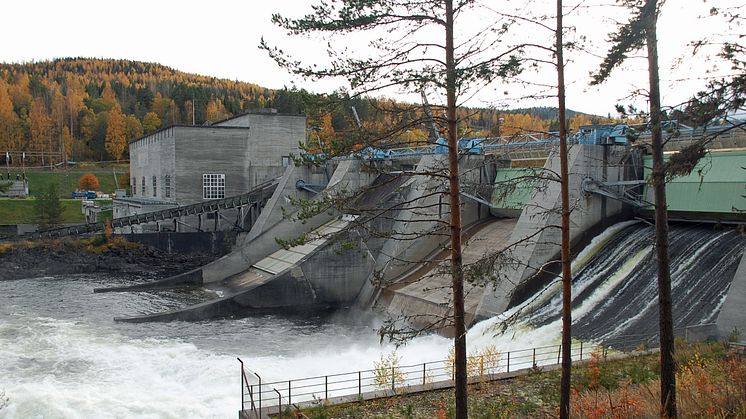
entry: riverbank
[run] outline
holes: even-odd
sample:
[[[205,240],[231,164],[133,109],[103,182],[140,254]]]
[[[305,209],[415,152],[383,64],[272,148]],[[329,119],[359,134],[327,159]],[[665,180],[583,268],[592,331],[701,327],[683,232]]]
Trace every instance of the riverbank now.
[[[55,275],[91,273],[115,273],[136,274],[154,279],[163,278],[190,270],[203,265],[215,259],[221,255],[197,254],[171,254],[146,246],[129,242],[119,236],[106,241],[101,235],[87,239],[68,239],[12,242],[0,244],[0,280],[10,280]]]

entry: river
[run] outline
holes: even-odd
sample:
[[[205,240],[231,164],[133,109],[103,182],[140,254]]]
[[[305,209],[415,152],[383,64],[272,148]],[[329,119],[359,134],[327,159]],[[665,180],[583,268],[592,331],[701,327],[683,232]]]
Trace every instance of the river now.
[[[268,381],[370,369],[384,355],[396,350],[404,365],[446,359],[451,341],[437,336],[419,337],[398,350],[390,344],[381,344],[376,329],[380,320],[349,309],[330,314],[288,317],[270,315],[196,322],[144,323],[115,323],[112,318],[160,311],[206,300],[214,295],[202,290],[93,294],[93,288],[141,283],[142,278],[106,274],[35,278],[0,282],[0,418],[235,418],[240,405],[239,356],[247,366]],[[655,298],[650,228],[623,222],[601,234],[577,257],[574,266],[578,296],[574,311],[575,324],[584,335],[606,337],[626,320],[606,314],[610,309],[615,313],[629,301],[648,308]],[[495,337],[493,318],[471,328],[467,339],[471,351],[493,344],[502,352],[559,343],[559,330],[557,285],[549,285],[537,295],[544,296],[507,311],[507,315],[524,308],[526,314],[504,334]],[[701,259],[705,249],[717,257],[706,263],[731,276],[745,245],[743,238],[733,231],[718,232],[709,227],[673,229],[674,273],[684,270],[690,278],[715,275],[715,270],[692,269],[687,264]],[[687,324],[710,323],[730,284],[730,279],[718,282],[718,288],[707,292],[706,310],[692,304],[690,291],[702,289],[696,284],[682,288],[686,306]],[[586,319],[603,318],[603,334],[589,327]],[[643,321],[654,334],[654,321],[647,317]],[[626,252],[627,256],[618,261],[609,256]],[[543,300],[537,311],[527,308]],[[619,328],[627,334],[631,326]]]

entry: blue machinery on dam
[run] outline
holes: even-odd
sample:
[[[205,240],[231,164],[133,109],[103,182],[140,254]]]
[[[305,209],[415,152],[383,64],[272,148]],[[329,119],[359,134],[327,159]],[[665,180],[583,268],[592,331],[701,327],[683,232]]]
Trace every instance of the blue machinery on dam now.
[[[255,202],[258,210],[230,253],[200,268],[163,280],[120,288],[115,291],[198,285],[216,291],[221,297],[190,307],[116,320],[133,322],[201,319],[218,316],[292,310],[304,311],[354,304],[439,328],[442,334],[450,333],[443,319],[449,316],[448,276],[443,270],[445,234],[439,234],[448,213],[447,187],[435,173],[445,169],[447,148],[438,143],[424,147],[386,150],[367,149],[352,157],[332,159],[321,166],[288,166],[281,177],[236,206]],[[469,323],[500,314],[537,291],[546,281],[546,272],[554,270],[559,232],[550,226],[558,224],[559,186],[547,176],[527,176],[525,171],[548,174],[559,172],[552,137],[524,136],[514,141],[462,140],[460,165],[464,197],[462,210],[466,239],[464,257],[467,265],[507,248],[501,257],[520,262],[487,268],[484,280],[467,284],[467,319]],[[627,139],[631,127],[617,125],[584,127],[575,135],[569,152],[571,199],[573,203],[571,238],[575,250],[581,250],[604,228],[635,216],[646,216],[649,199],[645,180],[644,134],[632,146]],[[746,136],[732,132],[711,143],[712,152],[692,176],[670,184],[672,218],[729,223],[744,223],[746,172]],[[746,329],[746,319],[733,311],[746,297],[746,263],[741,261],[738,270],[720,285],[731,288],[721,308],[722,330]],[[667,144],[674,151],[708,134],[707,130],[688,130],[679,126],[679,136]],[[291,203],[297,199],[318,203],[324,210],[300,217]],[[343,213],[323,204],[342,197],[353,202]],[[132,222],[152,222],[159,219],[143,214]],[[531,160],[534,167],[513,167],[522,160]],[[367,215],[376,208],[386,208],[375,216]],[[291,245],[282,246],[278,239],[290,240]]]

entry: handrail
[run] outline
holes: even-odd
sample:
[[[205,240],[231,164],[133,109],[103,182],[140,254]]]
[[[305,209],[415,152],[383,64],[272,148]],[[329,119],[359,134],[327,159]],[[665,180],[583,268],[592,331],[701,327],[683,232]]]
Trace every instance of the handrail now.
[[[251,386],[255,396],[259,399],[259,409],[262,410],[262,398],[266,401],[264,406],[268,409],[282,409],[282,405],[294,406],[293,401],[300,402],[329,399],[330,397],[353,396],[363,397],[364,393],[374,392],[378,395],[393,394],[414,386],[432,384],[439,382],[452,383],[454,368],[448,359],[405,365],[395,365],[378,368],[266,382],[259,380],[259,384]],[[536,368],[549,365],[559,365],[561,361],[561,345],[547,345],[524,349],[514,350],[494,355],[468,356],[468,373],[471,378],[487,377],[500,372],[515,372],[516,370]],[[594,354],[605,359],[610,351],[626,351],[643,345],[648,346],[656,337],[641,334],[619,336],[597,343],[577,340],[571,346],[571,359],[578,361],[590,358]],[[247,405],[242,397],[242,408]]]
[[[222,209],[228,209],[242,206],[270,198],[279,181],[275,179],[256,186],[250,191],[234,196],[171,208],[113,219],[109,221],[112,228],[120,228],[145,223],[159,221],[207,212],[212,212]],[[105,222],[89,223],[49,229],[17,237],[16,239],[33,239],[47,237],[60,237],[68,235],[92,233],[105,230]]]

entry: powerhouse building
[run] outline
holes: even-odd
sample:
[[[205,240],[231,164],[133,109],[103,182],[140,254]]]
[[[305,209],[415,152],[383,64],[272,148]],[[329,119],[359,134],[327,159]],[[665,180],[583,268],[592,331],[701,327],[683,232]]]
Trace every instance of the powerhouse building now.
[[[250,112],[207,126],[173,125],[129,142],[130,168],[130,187],[129,196],[116,198],[112,204],[115,218],[191,204],[207,200],[224,198],[247,192],[257,185],[281,175],[285,166],[291,164],[290,154],[298,154],[298,145],[305,140],[306,126],[306,117],[302,115],[279,114],[271,109],[259,112]],[[134,232],[154,230],[156,226],[148,225],[134,228]]]

